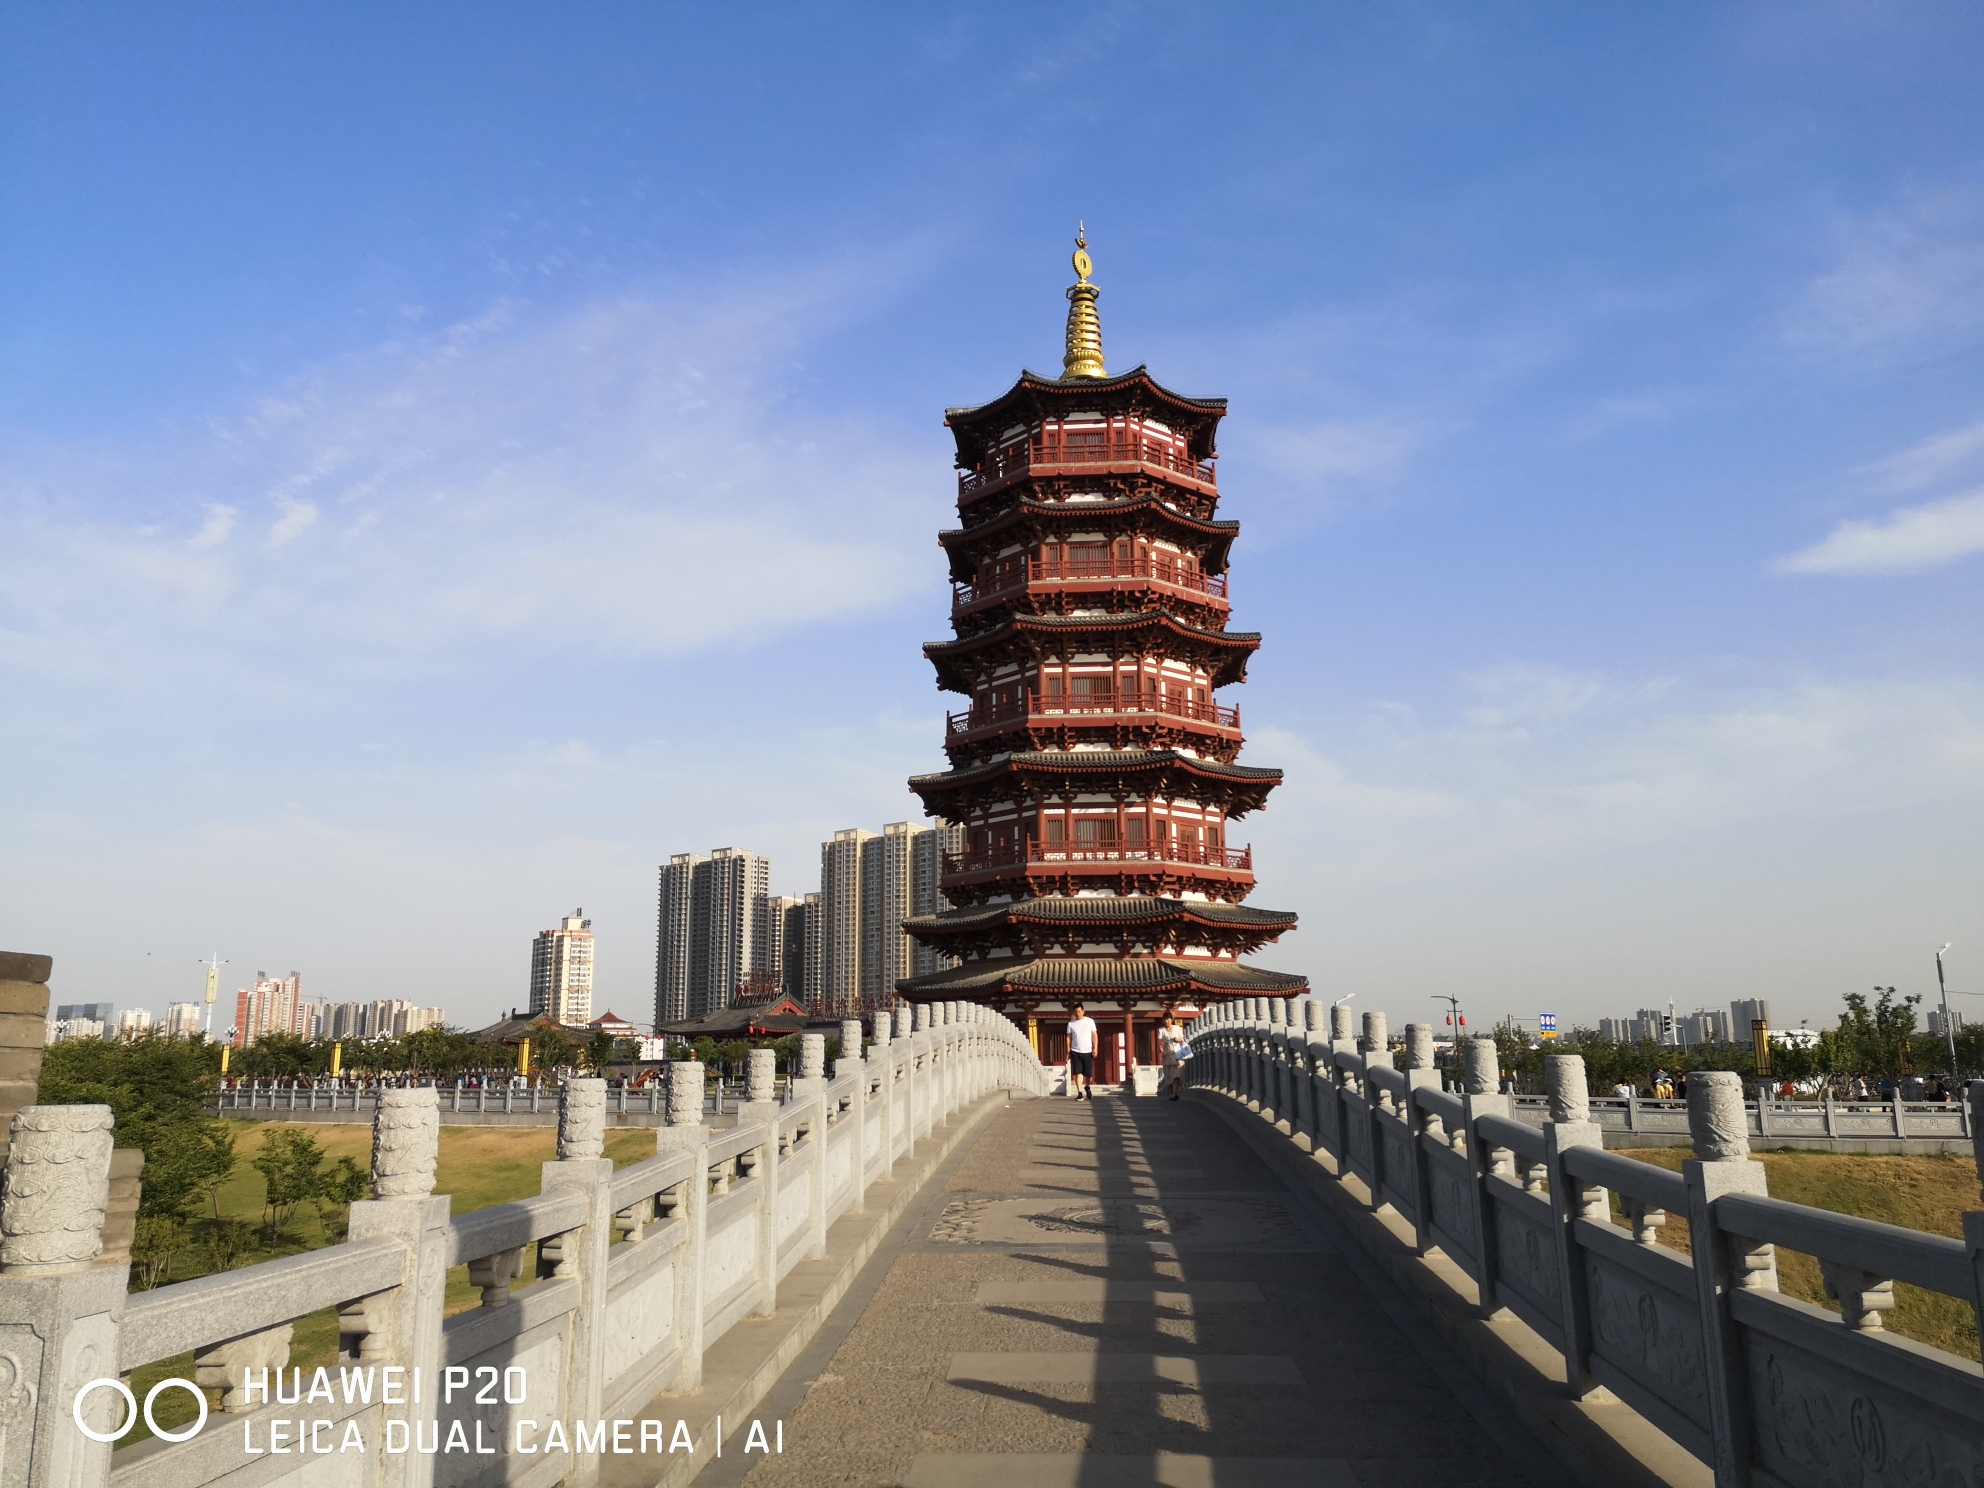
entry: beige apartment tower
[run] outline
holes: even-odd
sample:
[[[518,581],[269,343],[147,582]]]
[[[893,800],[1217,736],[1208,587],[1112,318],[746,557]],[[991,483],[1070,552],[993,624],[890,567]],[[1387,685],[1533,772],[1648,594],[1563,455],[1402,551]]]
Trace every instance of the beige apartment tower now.
[[[594,937],[581,909],[564,918],[557,929],[540,932],[533,943],[529,1007],[532,1016],[549,1016],[559,1023],[582,1025],[591,1021],[594,956]]]

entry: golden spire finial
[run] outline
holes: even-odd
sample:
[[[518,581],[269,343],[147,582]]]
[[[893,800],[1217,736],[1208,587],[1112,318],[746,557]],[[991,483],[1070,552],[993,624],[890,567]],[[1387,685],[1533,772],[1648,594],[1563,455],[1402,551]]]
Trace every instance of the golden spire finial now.
[[[1104,365],[1100,326],[1095,303],[1100,290],[1088,281],[1094,265],[1086,249],[1085,225],[1079,224],[1072,263],[1079,281],[1066,291],[1071,306],[1067,324],[1063,380],[1104,378],[1108,376]]]

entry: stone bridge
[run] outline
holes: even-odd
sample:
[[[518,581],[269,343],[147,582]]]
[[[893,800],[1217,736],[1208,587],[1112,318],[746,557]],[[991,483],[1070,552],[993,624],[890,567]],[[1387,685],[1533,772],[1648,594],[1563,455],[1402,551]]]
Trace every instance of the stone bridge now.
[[[878,1016],[865,1052],[827,1068],[813,1036],[782,1099],[762,1052],[732,1125],[712,1125],[699,1065],[672,1065],[654,1155],[617,1170],[602,1157],[606,1087],[575,1079],[560,1092],[558,1150],[535,1198],[456,1215],[433,1189],[441,1106],[432,1087],[387,1091],[374,1114],[373,1198],[356,1204],[344,1244],[132,1295],[123,1257],[102,1248],[114,1136],[104,1107],[28,1107],[15,1118],[0,1217],[0,1488],[542,1488],[681,1484],[1261,1488],[1439,1485],[1881,1484],[1984,1488],[1984,1373],[1882,1329],[1898,1281],[1984,1305],[1984,1213],[1955,1241],[1786,1204],[1766,1194],[1733,1079],[1695,1079],[1688,1109],[1696,1155],[1679,1176],[1604,1151],[1575,1059],[1553,1060],[1547,1120],[1519,1121],[1478,1043],[1464,1093],[1441,1091],[1428,1028],[1412,1027],[1396,1069],[1380,1014],[1327,1029],[1279,1023],[1277,1004],[1230,1006],[1200,1020],[1185,1098],[1061,1099],[1013,1025],[964,1003]],[[207,1388],[204,1426],[112,1448],[125,1419],[182,1388],[150,1384],[160,1365]],[[1819,1256],[1846,1310],[1843,1317],[1776,1293],[1775,1245]],[[292,1357],[293,1325],[331,1308],[339,1319],[336,1357]],[[1689,1222],[1689,1254],[1651,1243],[1668,1215]],[[480,1296],[451,1310],[445,1281],[459,1267]]]

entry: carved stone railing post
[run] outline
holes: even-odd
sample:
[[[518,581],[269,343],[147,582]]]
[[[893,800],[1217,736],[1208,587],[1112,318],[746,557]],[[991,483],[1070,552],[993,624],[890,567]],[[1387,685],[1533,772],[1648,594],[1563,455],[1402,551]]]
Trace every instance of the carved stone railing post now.
[[[1496,1240],[1488,1182],[1492,1176],[1512,1176],[1512,1165],[1508,1151],[1494,1147],[1479,1134],[1478,1119],[1485,1115],[1511,1116],[1513,1098],[1500,1092],[1499,1053],[1492,1037],[1463,1040],[1464,1074],[1465,1146],[1471,1173],[1470,1191],[1480,1266],[1478,1307],[1481,1317],[1492,1318],[1501,1310],[1494,1294],[1497,1271]]]
[[[802,1034],[800,1041],[800,1076],[794,1083],[794,1099],[810,1106],[810,1139],[814,1148],[808,1175],[809,1195],[809,1257],[820,1260],[826,1253],[828,1183],[825,1057],[825,1037],[821,1034]]]
[[[1431,1161],[1421,1136],[1438,1120],[1424,1112],[1416,1100],[1418,1091],[1440,1089],[1440,1075],[1434,1061],[1433,1031],[1430,1024],[1417,1023],[1406,1025],[1406,1066],[1407,1090],[1404,1110],[1400,1112],[1407,1128],[1407,1153],[1410,1166],[1410,1189],[1414,1206],[1416,1250],[1423,1256],[1431,1247]]]
[[[1732,1072],[1697,1072],[1688,1077],[1688,1114],[1695,1156],[1682,1165],[1688,1200],[1691,1245],[1702,1336],[1710,1420],[1714,1446],[1713,1467],[1718,1488],[1748,1488],[1751,1462],[1749,1382],[1738,1329],[1728,1299],[1735,1290],[1777,1290],[1773,1248],[1719,1230],[1712,1204],[1726,1194],[1767,1194],[1764,1165],[1750,1160],[1748,1124],[1740,1077]]]
[[[1384,1101],[1383,1093],[1367,1073],[1373,1067],[1392,1068],[1386,1014],[1371,1009],[1364,1013],[1364,1035],[1359,1044],[1364,1056],[1363,1094],[1367,1108],[1362,1118],[1367,1125],[1370,1178],[1370,1208],[1374,1213],[1385,1206],[1384,1191],[1387,1159],[1379,1113]]]
[[[849,1213],[865,1210],[865,1191],[869,1162],[870,1129],[867,1117],[867,1075],[863,1052],[863,1027],[859,1019],[843,1019],[841,1023],[840,1056],[834,1067],[835,1080],[851,1075],[855,1082],[855,1092],[846,1116],[837,1128],[837,1140],[844,1145],[848,1155],[850,1189],[846,1208]]]
[[[118,1376],[118,1337],[128,1285],[128,1265],[100,1263],[114,1139],[112,1110],[104,1105],[28,1106],[13,1113],[0,1213],[0,1427],[8,1448],[7,1480],[31,1488],[98,1488],[109,1479],[111,1445],[92,1441],[76,1429],[72,1415],[77,1389],[94,1379]],[[86,1397],[82,1416],[99,1432],[115,1431],[127,1412],[116,1393],[102,1388]]]
[[[1591,1121],[1585,1064],[1581,1055],[1552,1056],[1545,1062],[1550,1114],[1544,1130],[1547,1175],[1557,1253],[1567,1385],[1574,1398],[1582,1398],[1599,1387],[1589,1368],[1591,1345],[1591,1314],[1586,1266],[1577,1228],[1580,1219],[1604,1225],[1610,1218],[1609,1197],[1602,1187],[1584,1184],[1564,1171],[1563,1153],[1576,1148],[1603,1148],[1602,1129]]]
[[[874,1014],[871,1050],[868,1057],[870,1068],[869,1084],[876,1088],[877,1180],[892,1177],[894,1162],[895,1100],[893,1082],[893,1015],[885,1010]]]
[[[745,1096],[737,1108],[737,1124],[761,1126],[765,1135],[762,1144],[739,1158],[759,1184],[756,1208],[754,1272],[757,1297],[752,1308],[752,1315],[770,1317],[776,1310],[777,1262],[776,1216],[782,1149],[777,1134],[779,1119],[785,1108],[777,1099],[776,1052],[768,1048],[752,1049],[747,1056]]]
[[[603,1156],[607,1095],[605,1079],[586,1077],[566,1080],[560,1091],[557,1159],[542,1166],[541,1191],[578,1190],[587,1200],[587,1218],[582,1227],[539,1241],[539,1272],[579,1281],[579,1299],[571,1318],[565,1384],[565,1408],[578,1418],[593,1419],[600,1415],[605,1384],[604,1327],[607,1301],[608,1261],[614,1226],[611,1198],[612,1162]],[[598,1478],[598,1454],[578,1451],[576,1445],[565,1483],[577,1488]]]
[[[674,1330],[683,1354],[672,1389],[689,1392],[702,1386],[705,1339],[705,1300],[703,1282],[707,1263],[708,1161],[709,1130],[704,1117],[704,1066],[695,1060],[669,1062],[665,1080],[665,1125],[656,1129],[656,1154],[681,1153],[688,1157],[688,1174],[682,1182],[657,1196],[663,1220],[681,1219],[688,1228],[676,1267]]]
[[[348,1362],[420,1368],[423,1380],[438,1382],[441,1359],[450,1200],[434,1193],[439,1137],[439,1102],[434,1086],[382,1089],[374,1121],[372,1156],[372,1198],[352,1204],[348,1232],[350,1239],[391,1239],[407,1249],[406,1280],[398,1287],[347,1304],[340,1309],[341,1354]],[[408,1453],[378,1457],[381,1488],[430,1488],[434,1478],[435,1456]],[[431,1409],[428,1396],[419,1408],[408,1406],[408,1420]],[[530,1403],[562,1410],[563,1400]]]

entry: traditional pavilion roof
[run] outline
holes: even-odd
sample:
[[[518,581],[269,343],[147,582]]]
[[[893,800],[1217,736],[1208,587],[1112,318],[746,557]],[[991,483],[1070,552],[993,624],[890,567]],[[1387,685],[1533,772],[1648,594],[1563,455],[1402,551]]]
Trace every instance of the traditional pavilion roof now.
[[[1305,976],[1268,971],[1235,962],[1193,958],[1073,956],[973,963],[896,982],[898,992],[911,998],[936,999],[957,993],[1003,991],[1060,994],[1087,992],[1163,994],[1205,991],[1230,994],[1285,996],[1300,992],[1309,985]]]
[[[1063,781],[1062,792],[1108,790],[1112,781],[1133,779],[1133,790],[1140,796],[1189,796],[1194,800],[1216,800],[1229,817],[1241,817],[1261,804],[1283,779],[1280,770],[1194,758],[1177,750],[1024,750],[1000,758],[929,776],[911,776],[909,786],[935,815],[955,815],[947,809],[936,809],[935,802],[984,788],[996,790],[1015,776],[1028,776],[1033,787],[1054,790],[1054,779]]]
[[[1201,554],[1201,567],[1209,573],[1225,572],[1229,549],[1241,526],[1237,521],[1200,519],[1174,509],[1155,493],[1117,499],[1074,502],[1022,499],[979,526],[940,530],[937,541],[948,550],[954,579],[968,583],[973,577],[974,552],[984,541],[1004,535],[1013,527],[1052,519],[1057,523],[1093,526],[1096,518],[1123,516],[1149,508],[1167,523],[1209,539]]]
[[[1032,923],[1050,925],[1078,924],[1111,927],[1183,922],[1220,926],[1282,930],[1294,927],[1299,917],[1294,912],[1259,909],[1235,904],[1140,895],[1132,896],[1050,896],[946,910],[905,920],[904,928],[913,931],[969,930],[994,925]]]
[[[954,659],[991,647],[1028,632],[1060,636],[1101,636],[1156,631],[1168,632],[1171,656],[1195,646],[1211,654],[1211,685],[1217,687],[1244,680],[1247,658],[1260,646],[1261,633],[1211,630],[1190,626],[1164,610],[1141,610],[1088,615],[1016,614],[991,629],[955,640],[924,643],[923,651],[936,667],[940,687],[968,694],[972,691],[971,680],[956,668]]]
[[[1010,426],[1038,418],[1059,419],[1076,412],[1107,409],[1112,412],[1137,411],[1156,418],[1186,437],[1194,459],[1213,457],[1217,422],[1226,413],[1227,399],[1193,399],[1166,389],[1141,365],[1128,372],[1105,378],[1057,379],[1024,370],[1010,390],[984,405],[946,409],[946,422],[956,437],[959,468],[975,469],[988,449]]]

